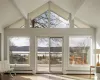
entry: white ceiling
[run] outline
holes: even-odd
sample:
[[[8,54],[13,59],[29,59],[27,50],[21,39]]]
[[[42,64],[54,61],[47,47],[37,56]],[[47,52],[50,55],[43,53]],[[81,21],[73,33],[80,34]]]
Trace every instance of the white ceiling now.
[[[51,0],[52,2],[59,6],[73,15],[75,15],[75,14],[80,7],[84,2],[86,0]]]
[[[84,3],[77,12],[76,15],[76,17],[82,20],[88,24],[89,24],[94,27],[100,27],[100,0],[86,0]]]
[[[11,24],[22,17],[22,16],[18,10],[17,11],[16,7],[14,7],[12,3],[8,0],[0,0],[0,27],[6,27],[6,26]]]
[[[89,24],[95,27],[99,27],[100,25],[100,21],[99,23],[100,19],[99,17],[100,15],[100,0],[0,0],[0,27],[5,27],[15,22],[24,16],[26,19],[26,15],[31,12],[38,8],[38,7],[42,7],[41,6],[49,1],[51,1],[55,4],[67,11],[71,13],[74,17],[76,17],[85,22],[88,24]]]

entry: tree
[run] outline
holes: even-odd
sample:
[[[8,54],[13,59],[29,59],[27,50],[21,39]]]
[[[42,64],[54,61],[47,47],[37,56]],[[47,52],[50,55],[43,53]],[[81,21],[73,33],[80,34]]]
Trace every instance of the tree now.
[[[90,46],[90,37],[86,37],[86,38],[83,39],[85,40],[80,41],[77,46],[77,50],[76,48],[77,52],[78,56],[79,54],[83,57],[83,65],[84,63],[87,64],[87,54],[89,50]],[[80,53],[81,53],[82,54],[80,54]]]
[[[51,27],[51,28],[55,27],[55,28],[60,26],[61,27],[65,26],[65,27],[69,27],[69,24],[68,21],[59,16],[58,15],[51,11],[49,12],[49,11],[44,12],[44,13],[31,21],[32,22],[32,28],[47,28],[47,27]],[[50,24],[50,25],[49,25]],[[61,25],[61,26],[60,25]]]

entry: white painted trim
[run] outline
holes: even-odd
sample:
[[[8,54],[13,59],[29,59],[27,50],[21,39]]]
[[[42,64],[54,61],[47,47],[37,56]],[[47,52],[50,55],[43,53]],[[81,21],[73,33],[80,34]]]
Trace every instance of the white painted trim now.
[[[78,71],[80,70],[73,71],[75,70],[71,71],[66,71],[65,75],[66,74],[90,74],[90,71],[85,71],[87,70],[81,71],[82,70]],[[95,74],[95,72],[91,72],[91,74]]]
[[[50,10],[56,13],[60,16],[67,20],[69,19],[69,13],[58,6],[50,1],[49,2],[43,5],[37,9],[33,11],[30,13],[29,12],[29,17],[31,20],[37,17],[48,10]]]
[[[48,10],[48,3],[47,3],[43,5],[37,9],[29,13],[29,17],[31,20],[35,18],[43,13]]]

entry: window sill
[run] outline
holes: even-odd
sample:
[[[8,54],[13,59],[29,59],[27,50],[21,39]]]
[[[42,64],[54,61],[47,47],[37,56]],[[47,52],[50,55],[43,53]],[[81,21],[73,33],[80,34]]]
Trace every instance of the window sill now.
[[[17,64],[16,63],[16,67],[30,67],[30,65],[28,64]],[[10,64],[11,67],[14,67],[15,65],[15,64]]]
[[[74,65],[70,65],[68,66],[79,67],[90,67],[90,65],[88,64],[82,65],[78,65],[74,64],[76,65],[72,64]]]

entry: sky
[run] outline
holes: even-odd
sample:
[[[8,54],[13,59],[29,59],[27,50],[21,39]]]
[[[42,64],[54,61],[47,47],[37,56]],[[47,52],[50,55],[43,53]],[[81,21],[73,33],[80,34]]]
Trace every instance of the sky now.
[[[88,46],[91,45],[91,39],[86,37],[87,36],[80,36],[74,37],[76,36],[72,37],[74,36],[70,37],[69,38],[69,46],[74,47],[81,46],[82,44],[82,47],[84,42],[86,46],[87,44]],[[19,47],[24,46],[29,46],[30,44],[30,38],[26,37],[14,37],[10,38],[10,40],[12,44]],[[48,47],[49,46],[49,38],[38,38],[38,47]],[[57,47],[55,46],[60,47],[62,46],[62,39],[60,38],[61,39],[54,40],[52,39],[50,40],[51,44],[50,45],[53,47]]]

